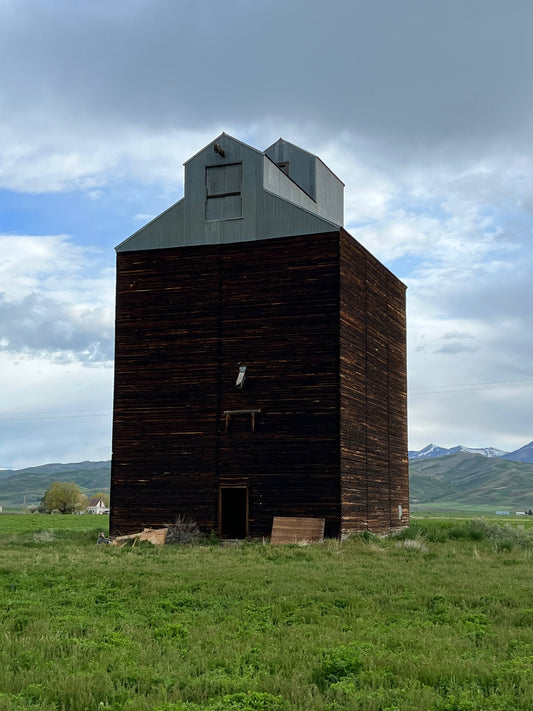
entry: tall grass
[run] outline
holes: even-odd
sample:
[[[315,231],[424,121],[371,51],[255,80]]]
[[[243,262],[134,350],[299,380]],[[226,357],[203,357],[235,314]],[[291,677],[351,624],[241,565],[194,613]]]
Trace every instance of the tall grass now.
[[[95,544],[100,522],[88,522],[94,530],[56,530],[54,521],[67,518],[77,527],[79,517],[43,517],[40,530],[1,531],[13,525],[0,516],[0,711],[124,711],[338,711],[354,709],[365,711],[517,711],[530,709],[533,696],[533,611],[531,600],[531,548],[527,529],[497,530],[485,522],[420,521],[396,537],[355,536],[343,542],[331,541],[307,547],[262,545],[254,542],[222,549],[216,545],[153,547],[149,544],[120,549]]]
[[[441,542],[457,540],[474,541],[483,541],[488,542],[497,550],[510,550],[514,548],[533,549],[533,525],[529,521],[517,524],[491,522],[482,518],[477,518],[470,520],[458,520],[434,519],[413,521],[409,528],[403,530],[397,534],[397,538],[410,539],[420,537],[433,542]]]

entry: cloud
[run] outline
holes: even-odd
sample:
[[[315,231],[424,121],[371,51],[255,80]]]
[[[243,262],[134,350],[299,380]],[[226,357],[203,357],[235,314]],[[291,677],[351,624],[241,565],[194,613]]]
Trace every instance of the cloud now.
[[[0,468],[19,468],[51,462],[76,462],[84,459],[103,460],[110,458],[111,434],[112,387],[113,371],[111,367],[90,369],[78,362],[60,363],[44,358],[23,354],[14,358],[12,354],[0,351],[0,386],[2,390],[2,404],[0,408],[0,431],[2,435],[0,450]]]
[[[79,360],[88,363],[93,363],[111,361],[113,356],[113,326],[112,309],[82,307],[63,303],[33,293],[16,302],[10,301],[0,296],[0,347],[4,350],[17,353],[31,353],[65,361]]]
[[[109,0],[105,4],[3,0],[0,4],[0,187],[24,196],[19,213],[31,215],[37,201],[53,194],[82,195],[85,225],[39,228],[15,226],[16,234],[0,235],[0,359],[21,363],[18,372],[32,384],[31,369],[41,367],[62,392],[64,407],[72,388],[61,389],[59,372],[108,373],[112,350],[113,292],[112,246],[181,196],[184,162],[223,130],[262,150],[281,136],[320,156],[346,184],[346,225],[349,231],[407,283],[411,445],[416,448],[428,443],[509,446],[528,442],[528,384],[533,365],[533,266],[529,255],[533,228],[533,158],[523,149],[533,141],[532,42],[533,4],[518,1],[504,4],[496,0],[451,0],[445,3],[342,0],[327,7],[317,0],[179,3],[168,0]],[[507,380],[525,384],[520,388],[474,387]],[[1,217],[12,215],[12,207],[0,201]],[[444,387],[430,396],[424,388]],[[51,236],[31,235],[49,229]],[[50,393],[35,387],[40,398]]]
[[[141,180],[144,184],[159,183],[175,191],[183,184],[181,162],[192,146],[200,146],[212,139],[212,133],[170,130],[163,134],[156,135],[133,127],[94,126],[89,118],[82,119],[73,124],[68,114],[63,116],[56,111],[52,115],[57,122],[54,126],[36,126],[34,116],[23,116],[14,124],[11,119],[0,120],[0,134],[7,147],[0,155],[0,188],[33,193],[81,190],[93,199],[100,199],[102,187],[112,186],[125,180]]]
[[[467,332],[455,331],[445,333],[442,337],[444,339],[454,339],[458,340],[469,339],[473,339],[474,337],[472,333]]]
[[[165,127],[178,124],[210,128],[214,111],[224,123],[240,115],[242,124],[254,122],[259,114],[271,117],[309,116],[337,130],[356,125],[361,133],[386,137],[415,146],[439,140],[483,141],[487,135],[506,136],[511,126],[514,131],[528,130],[526,118],[531,115],[532,99],[526,82],[533,52],[528,31],[533,17],[533,8],[527,3],[514,2],[511,8],[494,0],[474,0],[466,5],[458,0],[436,5],[419,0],[405,4],[384,0],[373,3],[343,0],[327,7],[318,0],[296,0],[289,4],[276,0],[263,0],[252,5],[242,0],[182,5],[168,0],[144,0],[126,4],[120,0],[110,0],[108,9],[58,1],[51,6],[35,2],[16,8],[10,3],[2,5],[2,65],[17,68],[7,85],[8,99],[27,110],[49,106],[62,97],[60,109],[68,102],[78,115],[104,109],[103,121]],[[279,43],[284,42],[284,51],[278,51]]]
[[[468,345],[460,342],[461,341],[454,341],[444,345],[435,351],[435,353],[451,354],[466,353],[473,353],[477,351],[477,347],[472,345]]]
[[[88,365],[111,362],[113,351],[113,287],[114,275],[108,267],[101,268],[98,256],[93,251],[74,244],[66,236],[17,236],[1,235],[0,248],[5,256],[0,265],[0,275],[4,292],[0,297],[0,349],[6,352],[24,354],[59,362],[79,361]]]
[[[82,459],[109,459],[110,442],[112,383],[114,273],[103,256],[94,249],[81,246],[65,235],[32,236],[0,235],[0,281],[3,291],[0,295],[0,388],[3,396],[0,411],[0,467],[15,468],[53,461],[78,461]]]
[[[379,155],[374,162],[427,165],[429,155],[435,163],[468,156],[480,160],[488,151],[521,156],[525,139],[531,138],[533,95],[527,88],[533,52],[528,30],[533,19],[533,5],[514,2],[512,11],[495,0],[474,0],[466,5],[458,0],[428,5],[424,0],[414,0],[407,5],[391,1],[342,0],[324,10],[323,2],[266,0],[252,4],[237,0],[221,5],[213,0],[188,6],[168,0],[139,0],[125,5],[123,0],[89,6],[60,0],[50,5],[35,1],[24,6],[7,2],[0,6],[0,59],[6,73],[0,103],[2,150],[0,185],[23,190],[60,190],[73,185],[89,190],[123,171],[150,178],[176,180],[173,163],[190,154],[190,146],[200,147],[223,129],[240,136],[259,122],[266,126],[293,125],[291,140],[312,134],[311,150],[342,137],[344,145],[365,141]],[[381,202],[379,191],[369,190],[369,199]],[[281,41],[286,51],[276,51]]]

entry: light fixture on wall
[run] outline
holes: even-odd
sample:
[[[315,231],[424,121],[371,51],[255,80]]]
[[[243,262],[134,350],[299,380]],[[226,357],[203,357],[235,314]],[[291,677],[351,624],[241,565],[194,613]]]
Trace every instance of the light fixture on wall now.
[[[246,366],[239,366],[239,370],[235,386],[242,389],[243,386],[246,378]]]
[[[225,151],[220,144],[216,143],[214,145],[214,151],[223,157],[225,156]]]

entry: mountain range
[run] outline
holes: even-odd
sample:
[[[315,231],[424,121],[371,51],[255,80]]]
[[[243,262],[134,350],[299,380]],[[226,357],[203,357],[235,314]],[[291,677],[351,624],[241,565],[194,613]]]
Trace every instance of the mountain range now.
[[[430,444],[420,450],[409,450],[409,461],[440,457],[462,452],[472,454],[479,454],[489,458],[498,458],[521,462],[533,463],[533,442],[532,442],[512,452],[506,452],[492,447],[482,448],[470,448],[460,445],[450,448],[444,448],[434,444]]]
[[[438,505],[449,510],[471,507],[491,507],[513,511],[527,511],[533,508],[533,463],[510,460],[503,457],[491,457],[460,451],[443,456],[422,458],[410,461],[410,498],[412,503]]]
[[[456,506],[491,506],[521,510],[533,508],[533,441],[513,452],[507,453],[491,447],[476,449],[459,446],[448,449],[431,444],[420,450],[409,452],[410,496],[412,502],[420,504],[429,503],[433,504],[446,503],[448,508]],[[111,461],[84,461],[70,464],[55,463],[15,470],[0,470],[0,505],[5,508],[18,508],[39,503],[49,485],[54,481],[74,481],[89,498],[97,492],[109,492]]]

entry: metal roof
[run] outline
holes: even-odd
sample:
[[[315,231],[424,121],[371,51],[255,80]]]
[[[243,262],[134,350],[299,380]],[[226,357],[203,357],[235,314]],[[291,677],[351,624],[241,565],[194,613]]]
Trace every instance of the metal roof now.
[[[213,244],[275,238],[293,235],[319,233],[336,229],[343,225],[343,184],[318,157],[281,139],[263,152],[223,133],[185,162],[185,182],[184,197],[116,247],[118,252],[204,244]]]

